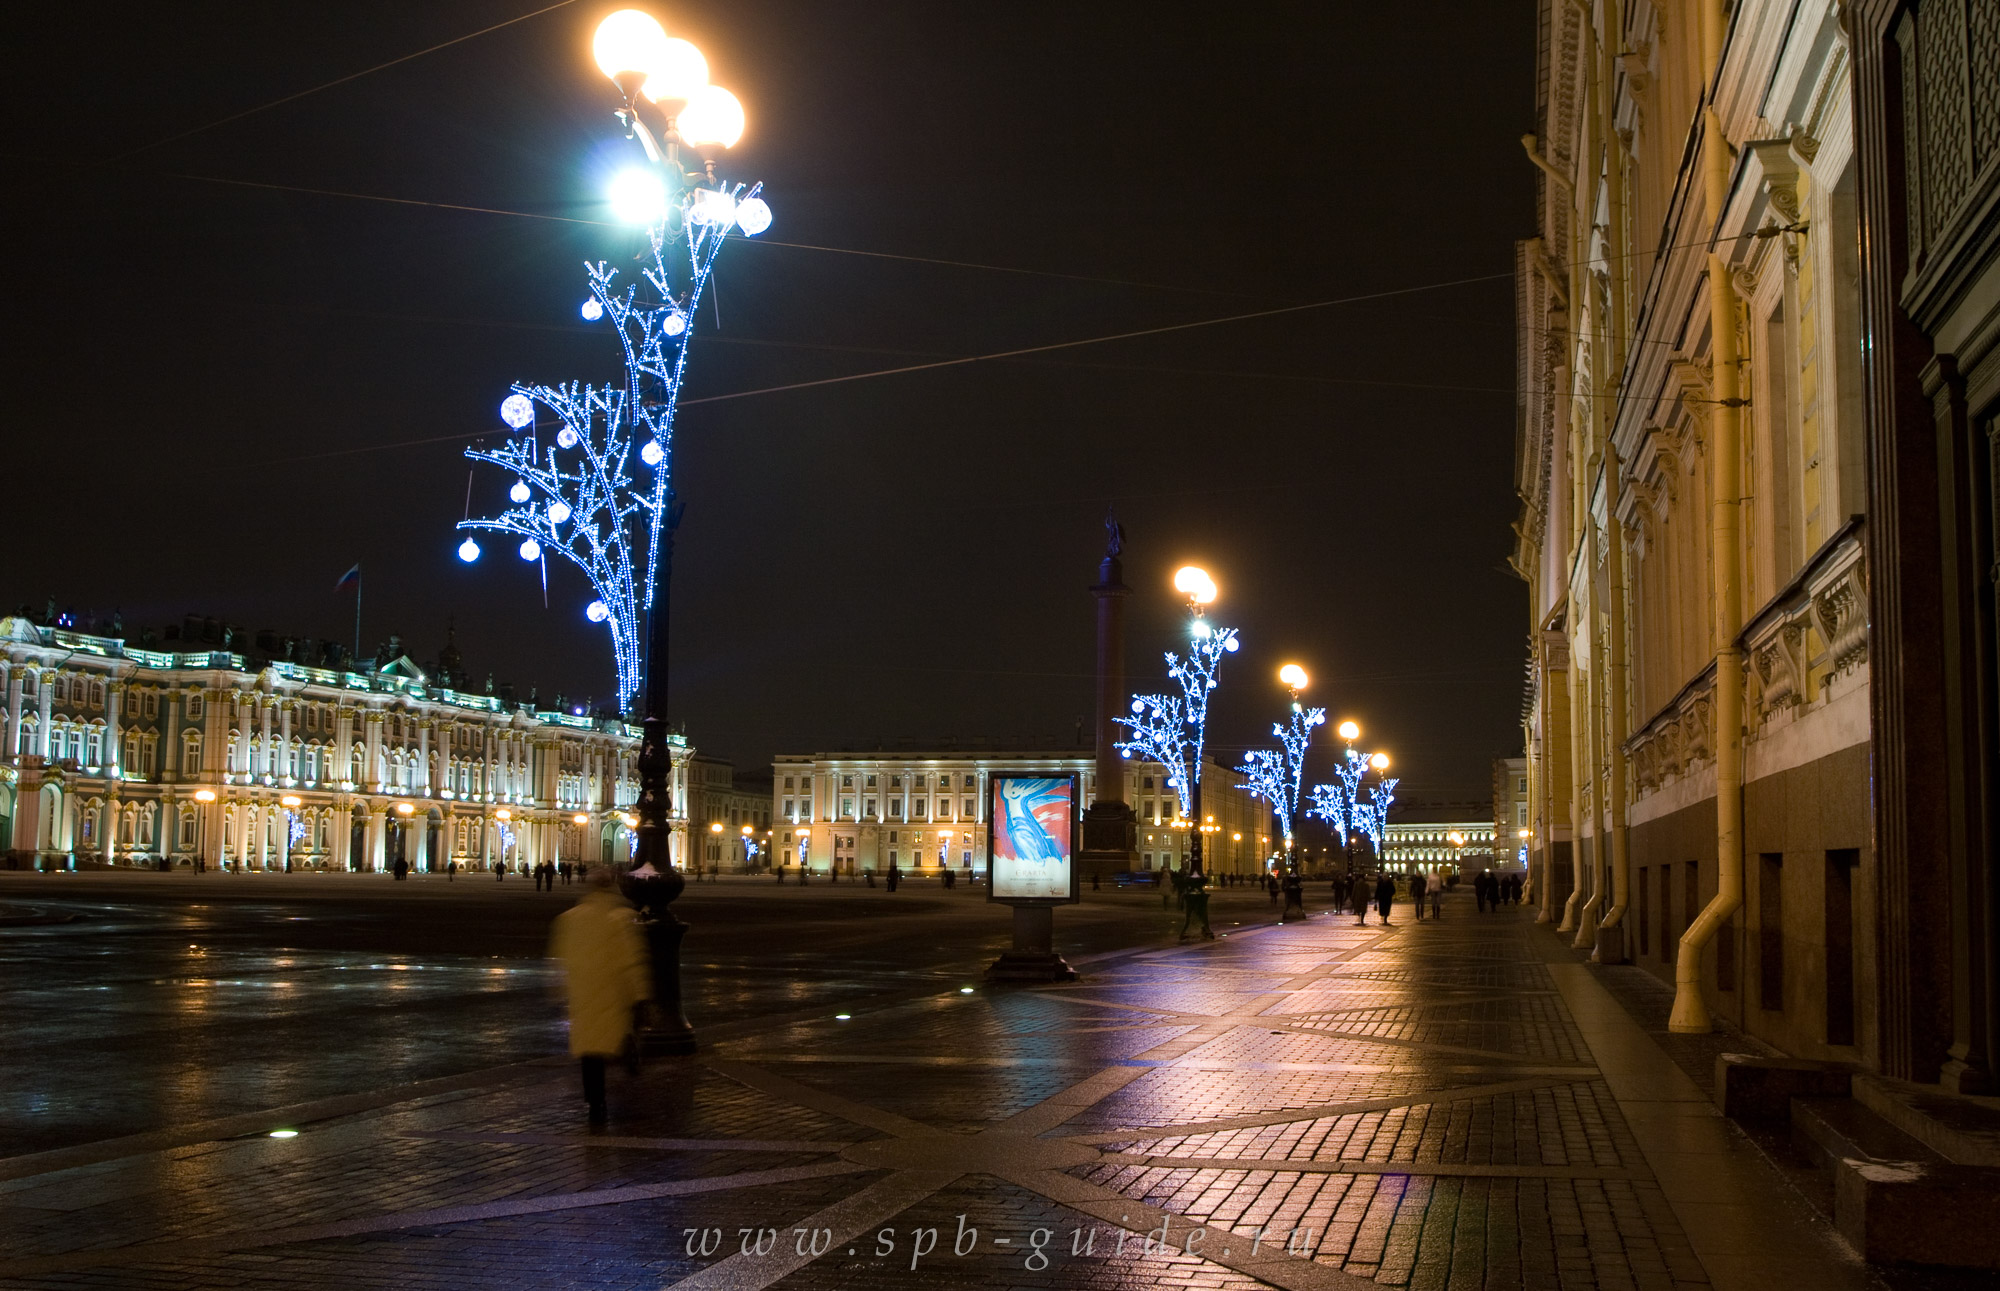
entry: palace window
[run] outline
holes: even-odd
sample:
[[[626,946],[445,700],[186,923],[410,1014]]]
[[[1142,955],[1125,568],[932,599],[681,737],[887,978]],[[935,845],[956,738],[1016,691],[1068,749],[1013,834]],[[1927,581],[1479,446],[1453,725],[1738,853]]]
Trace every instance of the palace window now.
[[[187,695],[186,708],[187,718],[195,721],[203,716],[203,696],[200,690],[190,690]]]
[[[850,797],[843,797],[841,800],[841,816],[844,818],[852,818],[854,811],[854,800]]]
[[[876,817],[876,799],[871,797],[864,800],[864,816],[871,818]]]
[[[926,776],[922,774],[918,774],[913,777],[913,787],[920,792],[926,788]]]
[[[181,775],[190,777],[198,775],[201,769],[203,736],[198,732],[190,730],[184,734],[181,767]]]
[[[841,777],[841,787],[844,789],[852,789],[854,786],[854,778],[852,774],[846,774]]]
[[[970,819],[974,816],[976,809],[975,800],[971,798],[964,798],[961,804],[961,819]]]
[[[196,836],[196,815],[192,809],[184,807],[179,816],[177,839],[177,847],[181,849],[191,849],[195,846]]]
[[[967,774],[963,776],[962,788],[969,790],[976,787],[976,777],[972,774]]]
[[[900,775],[891,775],[889,787],[893,790],[900,790],[903,786],[903,777]]]
[[[913,819],[920,820],[926,818],[926,804],[925,800],[919,799],[912,803]]]
[[[873,774],[866,775],[865,787],[869,789],[875,789],[877,786],[877,776]]]

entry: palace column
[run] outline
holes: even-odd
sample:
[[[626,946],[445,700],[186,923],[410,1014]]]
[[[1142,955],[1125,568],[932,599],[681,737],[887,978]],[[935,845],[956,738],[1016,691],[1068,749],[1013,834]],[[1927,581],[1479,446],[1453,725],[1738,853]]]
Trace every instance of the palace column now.
[[[386,820],[386,810],[370,804],[366,809],[366,822],[364,844],[365,853],[362,866],[365,872],[378,873],[384,869]]]
[[[21,752],[20,741],[23,714],[24,682],[28,672],[27,667],[16,664],[8,669],[7,716],[4,737],[4,746],[0,751],[10,761],[18,758]]]
[[[247,776],[253,772],[254,764],[253,739],[251,721],[255,703],[254,697],[248,696],[240,692],[234,692],[240,750],[238,765],[230,770],[239,770]]]
[[[115,863],[115,841],[121,802],[116,793],[115,780],[113,791],[108,795],[101,809],[102,814],[100,836],[102,861],[108,867]]]
[[[434,723],[429,719],[424,719],[418,722],[418,739],[417,770],[414,788],[423,795],[429,796],[432,788],[432,776],[430,746],[430,738]]]
[[[279,755],[276,771],[283,786],[290,787],[296,784],[299,778],[294,772],[291,760],[291,736],[293,712],[297,701],[288,695],[279,702]]]
[[[48,758],[51,741],[53,687],[57,674],[53,669],[45,669],[40,672],[38,690],[38,725],[35,741],[35,754]]]
[[[115,784],[120,779],[122,755],[121,702],[124,688],[121,682],[113,680],[106,685],[106,719],[105,744],[102,750],[101,765],[106,778]]]
[[[382,792],[384,763],[383,738],[385,714],[378,710],[369,710],[363,715],[365,736],[364,749],[363,784],[372,792]]]
[[[267,695],[257,698],[260,723],[259,743],[260,747],[260,756],[253,760],[252,772],[268,778],[275,774],[275,761],[273,757],[273,711],[276,706],[276,699]]]

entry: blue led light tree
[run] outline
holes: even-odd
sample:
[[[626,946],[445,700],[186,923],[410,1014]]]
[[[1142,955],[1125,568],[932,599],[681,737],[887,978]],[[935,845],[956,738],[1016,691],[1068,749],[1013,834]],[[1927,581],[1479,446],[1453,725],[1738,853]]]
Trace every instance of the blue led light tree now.
[[[1270,805],[1277,819],[1288,866],[1295,866],[1293,823],[1299,813],[1305,758],[1313,729],[1325,722],[1325,711],[1319,708],[1305,709],[1294,699],[1286,721],[1273,724],[1272,731],[1281,743],[1279,749],[1250,749],[1239,772],[1246,777],[1243,787]]]
[[[1389,758],[1385,753],[1364,754],[1353,746],[1361,733],[1354,722],[1342,722],[1338,732],[1347,744],[1344,756],[1335,766],[1336,784],[1317,784],[1309,791],[1312,805],[1308,813],[1324,820],[1339,833],[1347,869],[1352,872],[1351,831],[1367,833],[1379,843],[1379,836],[1393,793],[1394,780],[1387,780],[1389,798],[1382,802],[1375,830],[1371,833],[1366,824],[1376,790],[1370,789],[1370,803],[1360,801],[1361,787],[1371,769],[1380,774],[1389,766]]]
[[[1177,572],[1175,587],[1188,597],[1192,616],[1190,649],[1185,660],[1170,650],[1164,654],[1170,678],[1178,685],[1181,695],[1139,695],[1132,700],[1132,716],[1115,720],[1132,732],[1132,738],[1116,745],[1123,757],[1137,756],[1163,764],[1171,787],[1192,819],[1189,874],[1202,875],[1200,784],[1209,696],[1216,686],[1221,657],[1240,648],[1235,630],[1213,628],[1203,616],[1203,608],[1214,600],[1217,588],[1205,572],[1191,566]]]
[[[1376,856],[1380,859],[1388,811],[1393,803],[1395,786],[1400,782],[1397,778],[1385,778],[1370,787],[1368,802],[1358,805],[1355,814],[1358,829],[1368,836]]]
[[[717,255],[732,228],[766,227],[757,187],[689,188],[648,230],[651,253],[640,282],[617,283],[618,271],[601,262],[585,265],[591,294],[582,311],[587,322],[609,318],[623,347],[624,383],[519,384],[501,405],[501,417],[514,431],[499,448],[469,447],[465,456],[511,475],[510,508],[493,517],[467,517],[458,528],[509,533],[521,540],[517,551],[525,561],[560,555],[580,568],[596,593],[585,617],[605,624],[611,635],[619,710],[629,714],[645,676],[647,620],[670,565],[672,538],[681,513],[672,482],[673,418],[693,332],[692,320]],[[477,542],[468,536],[459,553],[468,562],[480,554]],[[553,414],[553,434],[543,434],[538,408]]]

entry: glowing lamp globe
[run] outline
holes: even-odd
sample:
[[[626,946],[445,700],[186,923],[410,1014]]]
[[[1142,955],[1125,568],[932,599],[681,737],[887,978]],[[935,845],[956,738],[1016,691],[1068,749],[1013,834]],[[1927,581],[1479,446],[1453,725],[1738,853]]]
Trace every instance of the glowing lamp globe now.
[[[685,316],[678,312],[674,312],[667,315],[662,324],[662,330],[668,336],[679,336],[686,330],[687,322]]]
[[[665,184],[657,174],[648,169],[633,167],[620,172],[611,182],[607,195],[614,215],[620,222],[649,226],[659,222],[664,217],[668,207],[668,199]]]
[[[1186,566],[1177,571],[1174,577],[1174,589],[1196,604],[1203,605],[1211,603],[1217,598],[1217,587],[1206,571],[1196,566]]]
[[[565,503],[559,500],[550,504],[548,511],[548,516],[552,524],[562,524],[570,518],[571,508]]]
[[[734,146],[744,134],[746,120],[742,105],[731,92],[716,85],[703,85],[691,93],[685,106],[678,115],[676,126],[684,142],[692,146],[712,145],[726,148]]]
[[[501,405],[500,414],[503,421],[516,430],[524,429],[534,421],[533,405],[527,397],[517,393],[506,398]]]
[[[586,610],[586,616],[591,622],[598,623],[606,621],[610,615],[609,607],[601,600],[595,600],[589,604]]]
[[[521,559],[529,562],[533,562],[539,559],[542,553],[541,545],[536,539],[530,538],[523,541],[518,548],[518,553]]]
[[[708,68],[705,57],[695,45],[681,38],[665,37],[655,54],[655,60],[648,68],[648,77],[641,91],[659,106],[670,117],[683,113],[687,104],[707,88]]]
[[[469,537],[460,544],[457,550],[458,557],[465,563],[472,563],[477,561],[481,553],[481,549],[475,540]]]
[[[769,206],[760,198],[749,198],[738,202],[736,212],[738,229],[747,236],[755,236],[767,230],[771,223],[771,214]]]
[[[1369,765],[1378,772],[1386,769],[1390,764],[1390,757],[1384,753],[1376,753],[1369,758]]]
[[[584,301],[580,308],[581,317],[587,322],[596,322],[603,316],[603,309],[601,303],[593,297]]]
[[[1343,720],[1337,728],[1337,733],[1345,741],[1352,741],[1358,738],[1361,732],[1358,724],[1351,720]]]
[[[593,37],[593,58],[602,73],[617,83],[638,76],[643,86],[666,57],[667,34],[657,19],[641,11],[628,9],[612,13],[601,22]]]
[[[1294,690],[1301,690],[1306,688],[1309,683],[1308,675],[1301,666],[1294,664],[1286,664],[1279,671],[1278,676],[1281,683]]]
[[[572,429],[566,426],[557,435],[557,445],[565,449],[575,447],[578,442],[578,434]]]
[[[640,449],[640,458],[648,467],[657,467],[664,459],[664,451],[657,441],[649,440]]]
[[[509,492],[510,500],[518,504],[525,503],[529,500],[531,493],[528,485],[523,481],[517,480]]]

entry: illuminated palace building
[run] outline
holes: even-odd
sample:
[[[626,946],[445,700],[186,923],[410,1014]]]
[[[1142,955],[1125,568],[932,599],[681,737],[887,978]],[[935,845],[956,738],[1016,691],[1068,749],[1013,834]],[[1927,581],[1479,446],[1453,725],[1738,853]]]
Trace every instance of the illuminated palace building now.
[[[253,642],[211,620],[194,620],[151,648],[11,616],[0,621],[6,680],[0,730],[0,842],[8,867],[205,867],[241,870],[385,870],[404,860],[414,870],[518,868],[546,861],[616,862],[629,856],[628,807],[637,796],[638,728],[495,694],[460,692],[457,651],[448,644],[438,664],[419,668],[391,641],[390,656],[367,671],[265,632]],[[674,736],[674,798],[682,830],[688,749]]]
[[[1470,812],[1427,812],[1418,807],[1409,814],[1424,818],[1398,821],[1384,826],[1383,861],[1389,869],[1434,874],[1476,874],[1479,870],[1500,868],[1504,862],[1496,862],[1494,822],[1487,818],[1469,817]],[[1508,848],[1506,860],[1511,861],[1513,849]]]
[[[1013,771],[1078,777],[1082,804],[1095,801],[1094,758],[1068,749],[1062,752],[829,753],[778,757],[773,764],[772,804],[775,857],[786,864],[846,874],[889,869],[986,868],[984,808],[988,773]],[[1258,872],[1260,857],[1274,847],[1270,812],[1238,786],[1239,773],[1210,762],[1203,769],[1204,869],[1210,874]],[[1138,818],[1136,869],[1178,869],[1185,865],[1194,830],[1156,763],[1127,762],[1125,797]]]

